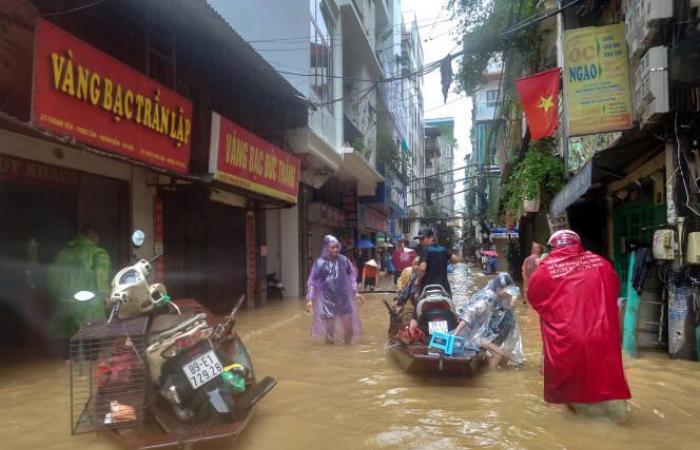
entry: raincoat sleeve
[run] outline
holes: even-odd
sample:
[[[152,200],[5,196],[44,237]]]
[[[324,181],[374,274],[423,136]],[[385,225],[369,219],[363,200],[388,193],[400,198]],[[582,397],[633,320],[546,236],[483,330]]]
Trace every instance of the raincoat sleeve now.
[[[540,265],[533,273],[530,278],[528,284],[528,292],[527,299],[530,304],[536,311],[540,312],[542,304],[545,302],[548,292],[547,286],[550,280],[549,275],[544,265]]]
[[[321,292],[323,279],[324,277],[323,265],[320,260],[316,260],[312,266],[309,276],[307,280],[307,300],[315,300]]]
[[[97,248],[93,255],[93,265],[95,272],[97,290],[103,293],[110,292],[111,288],[110,283],[110,276],[112,269],[110,259],[108,253],[103,248]]]

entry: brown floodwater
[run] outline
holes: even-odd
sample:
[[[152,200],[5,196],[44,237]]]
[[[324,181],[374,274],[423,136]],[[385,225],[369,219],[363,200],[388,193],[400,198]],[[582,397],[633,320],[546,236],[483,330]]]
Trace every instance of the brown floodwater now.
[[[670,360],[663,354],[644,354],[642,358],[625,360],[626,374],[633,394],[631,421],[623,426],[579,417],[559,406],[545,404],[542,398],[542,379],[538,371],[541,345],[537,315],[526,306],[520,306],[518,312],[527,361],[523,369],[509,367],[479,374],[476,378],[461,381],[420,378],[405,375],[384,351],[387,315],[379,294],[368,295],[361,309],[364,331],[361,345],[337,347],[312,342],[309,335],[311,317],[303,312],[303,302],[287,300],[250,313],[243,313],[237,325],[253,357],[258,377],[273,375],[280,383],[260,402],[250,425],[238,441],[209,448],[334,450],[365,449],[700,449],[700,380],[698,363]],[[106,440],[93,434],[70,436],[68,420],[68,376],[65,364],[42,361],[3,366],[0,381],[0,449],[85,449],[98,450],[118,448]],[[466,282],[454,280],[457,302],[483,282],[485,277],[474,277]]]

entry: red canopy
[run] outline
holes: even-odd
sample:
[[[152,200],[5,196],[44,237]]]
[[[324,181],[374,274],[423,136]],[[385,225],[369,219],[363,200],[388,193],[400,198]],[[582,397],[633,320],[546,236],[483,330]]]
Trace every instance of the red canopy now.
[[[620,282],[610,263],[598,255],[583,250],[580,244],[562,246],[553,251],[539,266],[529,281],[528,300],[540,316],[544,348],[544,399],[553,403],[589,403],[630,398],[630,392],[624,374],[622,362],[617,300],[620,289]]]

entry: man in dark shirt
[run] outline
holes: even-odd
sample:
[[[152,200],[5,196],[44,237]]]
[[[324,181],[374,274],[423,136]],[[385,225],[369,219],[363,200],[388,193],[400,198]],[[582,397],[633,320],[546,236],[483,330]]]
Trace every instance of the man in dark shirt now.
[[[460,262],[460,258],[450,252],[444,247],[435,242],[434,233],[432,229],[427,227],[421,229],[415,239],[419,240],[419,246],[417,249],[417,255],[420,261],[417,280],[419,284],[419,292],[422,292],[424,287],[433,284],[441,285],[451,296],[451,288],[448,279],[447,272],[448,264]]]

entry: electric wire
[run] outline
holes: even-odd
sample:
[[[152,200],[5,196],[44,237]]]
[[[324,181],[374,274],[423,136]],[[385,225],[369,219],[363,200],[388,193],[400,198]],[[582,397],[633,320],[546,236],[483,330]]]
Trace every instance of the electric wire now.
[[[43,17],[54,17],[71,14],[77,12],[97,6],[102,3],[106,2],[108,0],[95,0],[91,2],[80,6],[79,6],[63,10],[51,12],[43,13],[39,13],[38,16]],[[4,17],[9,18],[17,18],[34,17],[38,14],[26,13],[28,14],[3,14]]]

